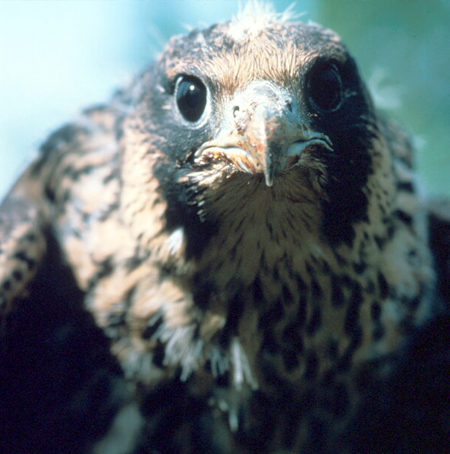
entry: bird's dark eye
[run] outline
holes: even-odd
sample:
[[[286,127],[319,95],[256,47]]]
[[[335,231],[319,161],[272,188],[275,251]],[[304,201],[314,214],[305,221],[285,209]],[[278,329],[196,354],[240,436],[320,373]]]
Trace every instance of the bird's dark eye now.
[[[337,110],[341,105],[343,98],[343,86],[341,77],[337,66],[331,63],[317,63],[312,69],[309,75],[308,82],[308,95],[313,104],[322,111],[329,112]]]
[[[184,76],[178,80],[176,91],[176,99],[178,108],[184,119],[190,122],[196,122],[201,118],[206,106],[207,98],[207,90],[202,81],[197,78]]]

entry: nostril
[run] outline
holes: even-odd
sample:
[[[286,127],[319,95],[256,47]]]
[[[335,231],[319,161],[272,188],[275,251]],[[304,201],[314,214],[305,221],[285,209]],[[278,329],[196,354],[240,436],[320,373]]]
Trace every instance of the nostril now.
[[[235,118],[237,117],[238,113],[240,110],[239,106],[234,106],[232,110],[233,116]]]
[[[291,112],[293,111],[293,107],[291,102],[287,101],[289,102],[286,102],[286,108]]]

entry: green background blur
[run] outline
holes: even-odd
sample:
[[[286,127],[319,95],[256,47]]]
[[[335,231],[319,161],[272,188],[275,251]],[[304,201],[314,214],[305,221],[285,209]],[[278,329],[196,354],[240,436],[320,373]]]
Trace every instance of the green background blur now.
[[[81,107],[107,100],[110,94],[159,53],[170,35],[186,32],[186,26],[203,26],[219,20],[227,20],[238,11],[238,1],[231,0],[0,0],[0,197],[5,192],[35,152],[39,145],[52,130],[75,116]],[[379,106],[396,118],[413,134],[418,151],[417,158],[422,188],[429,193],[450,195],[450,0],[298,0],[295,6],[296,11],[304,14],[301,19],[320,23],[335,30],[341,35],[356,58]],[[286,9],[293,1],[273,1],[278,11]]]

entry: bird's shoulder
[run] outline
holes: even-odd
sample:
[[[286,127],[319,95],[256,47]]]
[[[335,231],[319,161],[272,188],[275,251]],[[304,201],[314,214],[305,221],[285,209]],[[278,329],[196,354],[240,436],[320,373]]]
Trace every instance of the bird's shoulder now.
[[[35,277],[49,252],[50,244],[61,244],[63,252],[61,260],[67,262],[72,268],[81,270],[88,265],[87,255],[82,252],[92,239],[93,229],[88,226],[114,218],[117,207],[119,143],[117,136],[117,125],[123,114],[123,104],[116,99],[111,104],[93,107],[82,112],[76,120],[59,128],[44,142],[37,156],[25,171],[0,205],[0,285],[2,289],[2,305],[6,308],[18,297],[27,293],[27,289]],[[79,246],[77,254],[71,256],[70,250],[76,250],[77,241]],[[92,268],[93,259],[89,259]],[[76,255],[78,263],[74,261]]]

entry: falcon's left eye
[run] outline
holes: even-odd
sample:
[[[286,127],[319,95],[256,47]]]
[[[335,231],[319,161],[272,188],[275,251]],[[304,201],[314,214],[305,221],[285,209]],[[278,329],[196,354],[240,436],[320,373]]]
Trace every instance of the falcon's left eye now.
[[[184,119],[190,122],[196,122],[201,118],[206,107],[207,97],[207,89],[201,80],[195,77],[189,76],[183,76],[178,81],[176,87],[176,100],[178,108]]]
[[[343,85],[340,73],[338,68],[335,64],[331,63],[320,62],[315,65],[309,73],[308,84],[308,90],[309,98],[315,107],[324,112],[331,112],[336,110],[340,107],[343,100]]]

